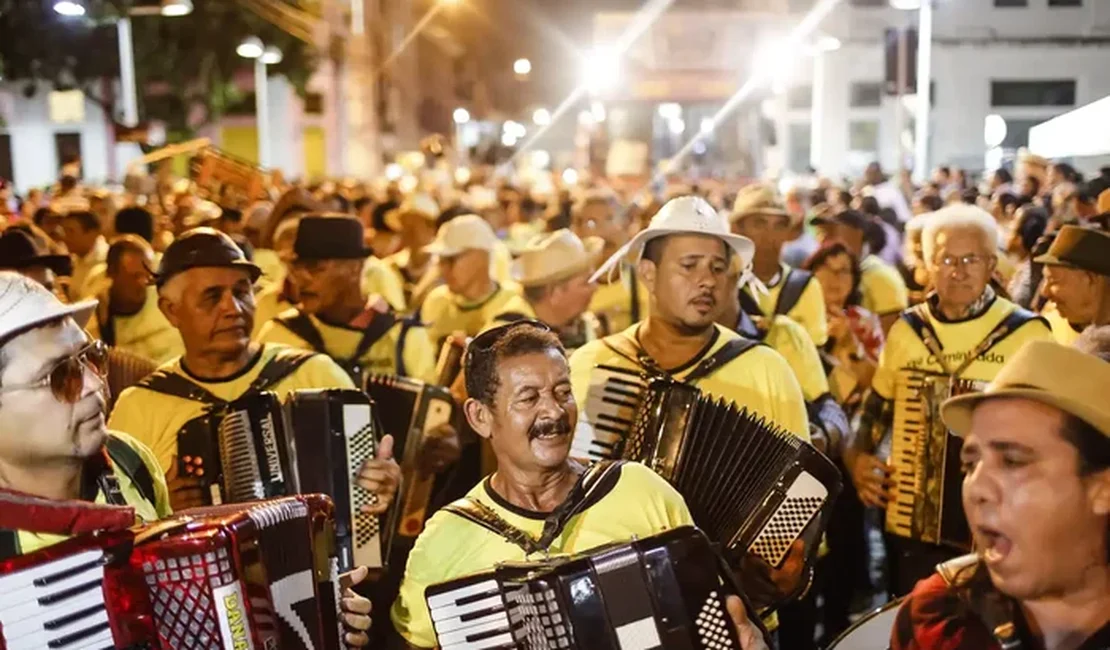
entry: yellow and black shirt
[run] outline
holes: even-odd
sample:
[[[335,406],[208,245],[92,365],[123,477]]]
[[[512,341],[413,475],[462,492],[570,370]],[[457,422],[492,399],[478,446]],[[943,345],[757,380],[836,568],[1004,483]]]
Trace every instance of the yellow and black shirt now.
[[[874,255],[869,255],[860,262],[861,279],[859,289],[861,296],[861,307],[879,316],[900,312],[908,307],[908,290],[902,277],[896,269]]]
[[[184,353],[184,345],[179,331],[171,325],[158,307],[158,296],[155,287],[149,287],[144,305],[137,313],[127,315],[113,314],[110,310],[110,301],[107,294],[102,295],[100,304],[85,328],[93,338],[98,338],[108,345],[125,350],[160,364],[168,361]]]
[[[585,312],[579,318],[574,326],[567,331],[557,332],[568,356],[579,347],[598,339],[599,324],[596,317],[591,312]],[[522,319],[538,319],[536,312],[530,303],[522,296],[514,296],[505,305],[502,310],[485,329],[502,325]]]
[[[826,308],[820,283],[809,272],[792,268],[782,263],[780,271],[766,286],[769,291],[765,294],[756,291],[749,285],[742,288],[741,305],[752,316],[761,315],[767,317],[775,315],[784,315],[802,326],[815,346],[822,346],[827,340]]]
[[[441,285],[431,291],[418,313],[418,319],[426,326],[433,345],[438,346],[450,335],[456,332],[461,332],[470,337],[476,336],[492,322],[495,316],[503,312],[506,304],[517,294],[498,284],[488,296],[477,301],[469,301],[451,292],[446,285]]]

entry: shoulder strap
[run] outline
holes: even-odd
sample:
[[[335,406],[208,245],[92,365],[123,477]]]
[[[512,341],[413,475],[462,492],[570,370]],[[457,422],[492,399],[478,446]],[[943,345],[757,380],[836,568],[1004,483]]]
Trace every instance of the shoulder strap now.
[[[693,383],[709,375],[716,370],[761,344],[758,340],[741,337],[728,342],[714,353],[699,363],[685,378],[685,383]]]
[[[763,312],[755,298],[743,287],[738,288],[739,302],[742,311],[751,316],[764,316]]]
[[[18,538],[18,532],[13,530],[5,529],[0,529],[0,562],[16,557],[21,554]]]
[[[114,319],[111,314],[110,309],[110,296],[104,295],[101,302],[95,311],[95,316],[99,330],[99,337],[106,345],[115,347],[116,343],[116,339],[114,325]]]
[[[404,358],[405,343],[408,335],[412,328],[418,326],[423,326],[415,316],[400,319],[401,326],[398,337],[395,349],[396,369],[397,375],[401,377],[409,377]]]
[[[397,315],[391,310],[384,313],[379,313],[375,314],[369,325],[363,331],[363,335],[350,362],[358,362],[374,344],[387,334],[392,327],[397,323],[398,319]]]
[[[797,304],[813,276],[809,271],[791,268],[787,273],[777,300],[774,313],[784,315],[788,314]]]
[[[165,370],[157,370],[139,381],[136,385],[151,391],[211,405],[224,403],[224,401],[196,383],[179,374]]]
[[[306,342],[317,352],[322,353],[326,353],[326,347],[322,337],[307,315],[298,310],[294,313],[280,315],[274,318],[275,321]]]
[[[756,325],[751,316],[742,307],[739,312],[738,318],[735,331],[742,336],[748,339],[762,341],[766,336],[767,332],[759,329]]]
[[[977,359],[1028,322],[1039,320],[1048,328],[1048,323],[1041,317],[1021,307],[1017,307],[995,326],[955,371],[952,376],[958,376]]]
[[[927,343],[927,338],[931,336],[936,342],[938,346],[942,349],[937,334],[925,312],[927,305],[926,303],[921,303],[903,311],[900,318],[907,323],[918,337],[923,341]]]
[[[510,323],[528,319],[529,317],[522,313],[518,312],[506,312],[497,315],[493,320],[496,321],[503,321],[507,323]]]
[[[251,385],[247,392],[258,392],[268,390],[300,368],[304,363],[317,355],[317,353],[293,348],[283,348],[268,362]]]
[[[153,476],[137,451],[115,436],[109,435],[104,443],[111,461],[128,477],[144,499],[148,501],[153,507],[157,508]]]
[[[641,321],[639,294],[639,287],[637,275],[633,268],[630,275],[630,297],[631,303],[630,307],[631,323],[636,323]]]

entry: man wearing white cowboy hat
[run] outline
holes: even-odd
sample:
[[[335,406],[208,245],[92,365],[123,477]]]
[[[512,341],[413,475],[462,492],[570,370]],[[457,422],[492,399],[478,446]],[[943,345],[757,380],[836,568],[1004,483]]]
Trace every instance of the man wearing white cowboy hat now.
[[[788,212],[772,187],[764,184],[754,184],[743,187],[737,195],[730,219],[733,232],[751,239],[756,246],[752,262],[752,271],[768,290],[765,294],[753,291],[750,287],[741,288],[740,300],[745,312],[758,322],[761,317],[785,315],[802,326],[816,346],[823,346],[828,337],[824,301],[819,283],[814,281],[811,273],[790,267],[781,261],[782,248],[790,238],[792,228],[799,220]]]
[[[596,286],[589,280],[599,261],[603,243],[599,238],[589,238],[585,243],[567,228],[553,233],[535,237],[522,249],[516,262],[515,277],[523,288],[523,296],[514,296],[494,319],[493,326],[527,318],[535,319],[545,323],[557,332],[568,353],[597,338],[598,323],[595,317],[587,311]]]
[[[441,226],[433,243],[425,247],[425,251],[437,256],[439,269],[445,283],[431,291],[418,313],[418,318],[427,325],[433,344],[439,345],[451,334],[461,332],[467,336],[475,336],[485,328],[515,294],[498,283],[491,275],[491,257],[499,242],[491,226],[480,216],[471,214],[454,218]]]
[[[602,277],[627,257],[636,263],[640,280],[652,297],[648,317],[625,330],[580,348],[570,359],[575,398],[584,409],[578,426],[591,426],[604,382],[604,374],[594,372],[598,365],[609,365],[642,371],[644,359],[658,370],[693,384],[710,394],[742,404],[804,439],[809,440],[806,410],[800,386],[786,361],[778,353],[714,323],[733,286],[728,281],[729,266],[737,256],[741,269],[749,267],[754,247],[749,239],[730,233],[723,218],[703,199],[687,195],[667,202],[644,230],[607,260],[593,277]]]
[[[964,471],[962,502],[975,543],[976,553],[941,564],[935,573],[918,583],[899,611],[890,642],[893,650],[995,650],[999,648],[1030,648],[1096,650],[1110,647],[1110,407],[1106,398],[1110,380],[1110,349],[1103,346],[1086,352],[1048,341],[1031,341],[1007,362],[984,392],[952,398],[942,406],[943,419],[953,433],[963,438],[961,461]]]

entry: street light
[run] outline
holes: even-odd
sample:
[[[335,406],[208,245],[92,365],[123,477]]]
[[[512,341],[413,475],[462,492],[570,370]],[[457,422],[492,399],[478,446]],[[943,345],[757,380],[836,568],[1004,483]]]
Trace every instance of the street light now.
[[[71,0],[61,0],[54,3],[53,8],[55,12],[63,16],[72,17],[77,17],[85,15],[86,11],[84,6],[78,2]]]
[[[276,46],[264,46],[263,42],[257,36],[249,36],[236,48],[236,52],[240,57],[254,60],[256,108],[256,116],[258,140],[258,153],[259,165],[264,168],[272,166],[271,155],[270,126],[268,104],[268,87],[267,66],[280,63],[282,59],[282,52]]]
[[[532,67],[530,60],[526,58],[519,58],[514,62],[513,67],[514,72],[518,75],[523,76],[530,74]]]
[[[469,122],[471,118],[469,111],[462,107],[454,109],[453,115],[453,119],[456,124],[465,124]]]
[[[167,17],[178,17],[190,14],[193,10],[193,5],[191,0],[163,0],[160,10],[161,15]]]
[[[551,114],[546,108],[539,108],[534,111],[532,117],[533,123],[538,126],[548,126],[551,122]]]
[[[620,72],[620,61],[619,56],[612,48],[596,48],[584,62],[583,78],[585,84],[590,91],[596,93],[603,92],[615,85],[619,78]]]

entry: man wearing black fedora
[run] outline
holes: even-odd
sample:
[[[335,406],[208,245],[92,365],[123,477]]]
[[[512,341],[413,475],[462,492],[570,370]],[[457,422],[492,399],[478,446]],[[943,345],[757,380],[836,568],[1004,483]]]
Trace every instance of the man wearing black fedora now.
[[[30,232],[22,228],[13,227],[6,230],[0,237],[0,270],[12,270],[32,279],[53,292],[55,288],[57,276],[69,276],[72,272],[72,262],[67,255],[53,254]]]
[[[1110,235],[1097,230],[1068,225],[1062,228],[1046,254],[1037,257],[1034,262],[1044,264],[1044,294],[1053,301],[1066,323],[1054,323],[1053,334],[1057,341],[1066,344],[1074,340],[1079,332],[1091,325],[1110,325]]]
[[[297,306],[280,314],[262,328],[258,338],[261,342],[282,344],[326,354],[343,367],[358,385],[367,374],[393,374],[431,381],[434,375],[435,353],[426,329],[420,324],[397,316],[382,296],[366,292],[361,281],[363,265],[372,252],[365,247],[362,224],[352,217],[336,214],[313,214],[301,219],[294,245],[291,276],[298,288],[300,301]]]

